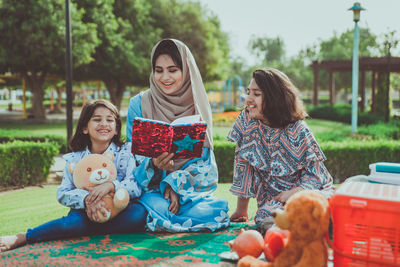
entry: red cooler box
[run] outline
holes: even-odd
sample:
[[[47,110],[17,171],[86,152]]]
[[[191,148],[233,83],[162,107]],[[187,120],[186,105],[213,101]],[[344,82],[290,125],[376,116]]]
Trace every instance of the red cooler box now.
[[[335,193],[330,199],[330,205],[333,224],[334,266],[336,267],[347,266],[356,267],[366,266],[370,267],[391,266],[400,266],[400,186],[374,183],[352,182],[345,182],[337,189]]]

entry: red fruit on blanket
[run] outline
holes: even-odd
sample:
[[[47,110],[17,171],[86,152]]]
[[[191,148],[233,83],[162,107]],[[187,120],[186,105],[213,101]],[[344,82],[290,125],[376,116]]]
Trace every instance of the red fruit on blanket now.
[[[249,230],[245,231],[244,229],[241,229],[239,236],[235,239],[229,242],[228,243],[232,251],[235,251],[238,255],[239,259],[247,255],[250,255],[256,258],[258,258],[261,254],[263,252],[264,242],[262,235],[257,231],[255,230]]]
[[[279,254],[286,244],[288,239],[289,231],[276,228],[270,228],[266,233],[264,239],[265,244],[264,247],[264,252],[265,258],[269,261],[273,261]]]

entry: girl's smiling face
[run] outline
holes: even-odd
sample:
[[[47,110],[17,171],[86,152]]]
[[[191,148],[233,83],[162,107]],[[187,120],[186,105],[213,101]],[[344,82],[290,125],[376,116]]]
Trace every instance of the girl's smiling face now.
[[[161,54],[156,60],[154,70],[154,78],[158,86],[165,94],[170,95],[174,94],[176,92],[181,88],[183,76],[182,71],[174,62],[170,56],[166,54]]]
[[[249,113],[249,117],[252,119],[256,119],[260,120],[264,123],[267,124],[268,120],[264,117],[263,110],[263,96],[264,98],[263,92],[259,87],[255,81],[256,80],[252,79],[247,89],[246,108],[247,109]]]
[[[115,118],[113,114],[108,108],[102,106],[98,106],[95,110],[87,125],[83,130],[83,134],[89,134],[92,144],[98,143],[106,143],[106,142],[110,143],[112,139],[117,133],[116,126],[116,122]]]

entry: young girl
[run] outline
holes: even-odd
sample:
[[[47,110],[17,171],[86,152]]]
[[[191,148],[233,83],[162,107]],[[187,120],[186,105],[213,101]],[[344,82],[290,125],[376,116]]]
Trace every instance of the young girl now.
[[[227,202],[212,195],[217,186],[218,180],[218,172],[212,146],[212,121],[211,110],[200,74],[195,61],[188,47],[178,40],[167,39],[161,41],[152,49],[152,72],[150,76],[150,89],[134,97],[130,101],[127,120],[127,137],[130,141],[132,134],[132,122],[135,117],[140,117],[164,121],[169,123],[178,118],[189,115],[199,114],[208,125],[202,157],[188,160],[172,160],[173,154],[165,153],[156,158],[144,158],[135,170],[135,175],[144,192],[139,201],[148,209],[148,213],[146,228],[151,231],[185,232],[204,231],[213,231],[229,226],[228,206]]]
[[[326,159],[311,131],[304,120],[306,113],[297,95],[297,90],[286,75],[275,69],[266,69],[264,70],[255,70],[251,81],[247,89],[246,109],[241,112],[228,135],[228,139],[236,143],[233,184],[230,190],[238,198],[236,211],[231,215],[231,221],[244,221],[248,219],[248,206],[249,198],[253,197],[257,198],[258,209],[255,218],[255,223],[263,225],[263,231],[273,224],[271,214],[274,209],[282,208],[289,197],[299,190],[308,189],[322,190],[329,195],[332,191],[332,178],[322,162]]]
[[[141,192],[133,175],[133,170],[136,165],[136,160],[130,151],[130,143],[123,144],[120,138],[121,134],[121,121],[118,111],[114,105],[105,100],[99,100],[85,105],[80,115],[75,133],[68,145],[73,152],[65,155],[66,165],[62,182],[57,193],[57,198],[60,203],[71,208],[67,216],[51,221],[37,227],[28,229],[26,233],[21,233],[11,236],[0,237],[0,251],[6,251],[27,244],[58,239],[90,235],[112,234],[143,231],[147,213],[144,207],[134,199],[140,196]],[[72,175],[68,170],[68,165],[73,162],[77,162],[91,153],[102,154],[108,152],[114,153],[114,160],[117,170],[117,179],[112,182],[107,182],[95,187],[89,191],[75,188]],[[129,193],[131,200],[127,207],[114,218],[105,223],[97,223],[98,219],[97,210],[106,215],[107,207],[101,198],[107,194],[118,190],[120,188],[125,188]]]

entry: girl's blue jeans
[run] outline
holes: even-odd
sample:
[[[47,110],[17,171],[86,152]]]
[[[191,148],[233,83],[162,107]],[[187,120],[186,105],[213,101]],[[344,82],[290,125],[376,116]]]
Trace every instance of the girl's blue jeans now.
[[[37,227],[28,229],[26,235],[27,243],[35,243],[45,241],[93,235],[116,234],[138,232],[144,231],[144,227],[146,222],[147,212],[143,205],[135,201],[129,203],[127,207],[113,219],[105,223],[97,223],[93,222],[88,218],[84,209],[71,209],[67,215],[61,218],[50,221]]]

